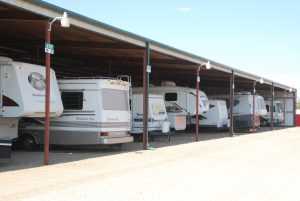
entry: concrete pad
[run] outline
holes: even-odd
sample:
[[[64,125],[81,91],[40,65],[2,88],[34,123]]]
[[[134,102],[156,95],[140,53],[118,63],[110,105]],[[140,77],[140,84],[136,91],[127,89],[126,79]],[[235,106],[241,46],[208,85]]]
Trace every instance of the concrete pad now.
[[[182,144],[145,151],[131,151],[124,153],[103,155],[71,162],[60,163],[45,167],[37,167],[0,172],[0,200],[52,201],[79,200],[103,200],[107,201],[114,200],[130,201],[135,200],[170,200],[174,201],[193,200],[298,200],[298,188],[300,184],[300,176],[299,172],[300,164],[299,160],[300,156],[300,128],[286,129],[239,136],[231,138],[227,137],[211,140]]]

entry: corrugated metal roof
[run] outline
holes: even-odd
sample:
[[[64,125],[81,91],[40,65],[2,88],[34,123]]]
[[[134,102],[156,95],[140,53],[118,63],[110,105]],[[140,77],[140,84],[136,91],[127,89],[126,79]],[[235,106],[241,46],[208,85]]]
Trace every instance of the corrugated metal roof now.
[[[252,80],[259,81],[261,78],[264,79],[264,83],[271,85],[273,83],[275,87],[281,88],[287,90],[291,89],[296,90],[296,89],[288,86],[257,75],[252,74],[211,60],[207,58],[202,57],[170,46],[153,40],[118,28],[93,19],[68,10],[40,0],[24,1],[26,0],[0,0],[0,2],[6,3],[14,6],[34,13],[43,16],[50,18],[53,18],[59,15],[65,11],[69,14],[71,24],[92,31],[97,32],[110,37],[140,46],[144,47],[146,42],[150,42],[150,49],[163,53],[186,60],[197,64],[201,64],[205,62],[210,61],[213,68],[225,72],[229,73],[233,71],[239,76]]]

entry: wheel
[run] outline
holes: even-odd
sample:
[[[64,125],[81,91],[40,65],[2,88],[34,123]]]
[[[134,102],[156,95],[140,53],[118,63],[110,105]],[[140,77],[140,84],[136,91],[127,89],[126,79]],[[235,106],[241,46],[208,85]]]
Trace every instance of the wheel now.
[[[37,144],[36,143],[34,138],[30,135],[26,134],[27,135],[23,135],[21,138],[21,143],[20,141],[22,149],[26,150],[31,151],[35,149]]]
[[[132,135],[134,139],[134,142],[142,142],[142,134],[136,134]]]

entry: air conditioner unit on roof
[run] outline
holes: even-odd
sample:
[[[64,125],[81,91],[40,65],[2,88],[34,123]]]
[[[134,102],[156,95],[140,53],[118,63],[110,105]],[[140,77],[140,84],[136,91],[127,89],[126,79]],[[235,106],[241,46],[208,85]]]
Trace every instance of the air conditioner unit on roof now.
[[[162,81],[161,84],[161,86],[170,86],[175,87],[176,85],[177,84],[173,81]]]

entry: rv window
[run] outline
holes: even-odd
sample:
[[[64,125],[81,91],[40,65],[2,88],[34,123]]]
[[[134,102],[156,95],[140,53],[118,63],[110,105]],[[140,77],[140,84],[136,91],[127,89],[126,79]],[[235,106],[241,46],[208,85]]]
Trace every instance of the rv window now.
[[[183,112],[184,111],[183,108],[181,108],[178,104],[174,103],[166,102],[166,111],[171,113],[174,112],[172,113],[177,112]]]
[[[177,101],[177,93],[166,93],[165,96],[165,101]]]
[[[269,105],[266,105],[267,112],[271,112],[270,111]]]
[[[210,104],[209,107],[209,109],[211,109],[215,107],[215,105]]]
[[[129,109],[129,102],[128,97],[129,99],[128,91],[123,90],[109,89],[102,89],[103,103],[103,109],[106,110],[113,110],[124,111],[128,111]]]
[[[63,106],[65,110],[82,110],[83,108],[83,92],[62,92],[61,96],[62,98]]]

